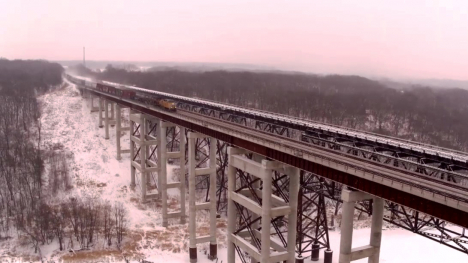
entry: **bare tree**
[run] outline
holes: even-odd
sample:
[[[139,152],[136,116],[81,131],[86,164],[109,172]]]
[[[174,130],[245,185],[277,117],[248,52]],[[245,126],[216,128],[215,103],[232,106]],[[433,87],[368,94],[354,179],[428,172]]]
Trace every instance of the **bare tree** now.
[[[114,205],[114,210],[115,226],[115,230],[117,241],[117,246],[120,248],[121,243],[125,234],[127,227],[128,220],[127,217],[127,212],[123,204],[117,201]]]

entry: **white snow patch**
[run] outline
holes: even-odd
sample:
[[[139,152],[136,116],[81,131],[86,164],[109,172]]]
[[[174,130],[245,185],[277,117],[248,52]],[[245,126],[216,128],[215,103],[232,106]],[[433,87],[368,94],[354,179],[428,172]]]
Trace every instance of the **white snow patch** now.
[[[104,139],[104,130],[98,128],[98,113],[91,113],[86,101],[80,97],[77,89],[73,85],[61,90],[55,91],[44,95],[39,98],[42,104],[43,112],[41,119],[44,145],[63,144],[65,149],[74,153],[70,165],[74,183],[71,195],[88,196],[98,196],[105,200],[122,202],[128,210],[130,216],[129,229],[136,236],[141,235],[142,240],[138,242],[138,250],[148,262],[189,262],[189,257],[187,251],[183,249],[178,253],[161,249],[162,242],[150,237],[164,234],[171,235],[170,243],[175,247],[183,248],[187,244],[188,238],[187,225],[180,225],[175,221],[171,221],[167,230],[161,226],[161,215],[159,206],[144,206],[135,201],[139,199],[139,190],[134,192],[129,189],[130,179],[130,171],[129,156],[124,154],[121,161],[116,161],[115,138],[115,129],[110,127],[110,140]],[[380,262],[403,262],[407,263],[426,262],[430,263],[451,262],[466,262],[468,258],[465,254],[439,244],[428,239],[401,229],[391,229],[383,232]],[[5,260],[1,257],[10,251],[16,251],[21,254],[31,250],[30,246],[18,247],[10,247],[11,242],[0,242],[0,254],[1,262],[23,262],[17,258]],[[354,229],[353,247],[365,245],[369,242],[369,235],[370,229]],[[340,235],[339,231],[330,231],[331,248],[334,252],[333,262],[338,262]],[[42,258],[51,259],[54,252],[58,252],[58,244],[54,242],[40,247]],[[208,263],[213,261],[208,260],[204,252],[207,248],[207,244],[199,246],[198,258],[200,263]],[[218,250],[219,256],[218,262],[227,262],[226,247],[220,246]],[[167,164],[168,182],[173,181],[173,170],[178,166]],[[206,214],[198,215],[199,224],[207,224],[208,220]],[[175,189],[171,189],[169,197],[178,199],[180,193]],[[129,136],[122,136],[122,144],[126,149],[129,144]],[[116,258],[106,256],[101,262],[117,262]],[[225,240],[225,231],[221,229],[217,232]],[[321,251],[319,262],[323,262],[323,251]],[[355,262],[367,262],[366,258]],[[311,262],[309,258],[304,262]]]

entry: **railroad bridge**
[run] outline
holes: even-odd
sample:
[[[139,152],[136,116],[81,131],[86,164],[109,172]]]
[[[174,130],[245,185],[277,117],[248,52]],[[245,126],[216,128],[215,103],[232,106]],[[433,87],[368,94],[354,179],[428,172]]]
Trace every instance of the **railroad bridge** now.
[[[177,104],[177,110],[173,112],[134,100],[124,98],[88,87],[82,77],[68,76],[68,80],[74,83],[91,105],[91,112],[97,111],[99,115],[99,126],[104,128],[105,138],[109,138],[110,126],[115,126],[118,159],[124,154],[130,154],[131,186],[139,185],[142,200],[162,200],[162,225],[167,226],[171,218],[187,224],[185,201],[180,202],[180,210],[168,212],[167,189],[179,187],[182,201],[186,198],[186,180],[188,181],[189,205],[188,225],[190,234],[189,255],[191,263],[197,261],[197,243],[210,243],[209,259],[217,258],[216,217],[221,213],[227,214],[228,263],[234,263],[236,256],[245,262],[289,262],[303,262],[307,257],[316,262],[321,256],[319,252],[323,251],[324,262],[333,262],[328,233],[330,221],[326,209],[326,202],[342,203],[341,241],[338,256],[341,263],[367,258],[374,263],[379,262],[383,220],[462,252],[468,254],[468,238],[465,233],[468,222],[468,154],[452,150],[311,121],[284,115],[128,86],[124,88],[172,100]],[[370,242],[365,247],[352,247],[354,213],[356,209],[372,216]],[[211,228],[208,236],[196,236],[196,210],[209,210]],[[181,173],[187,176],[179,182],[167,183],[166,164],[168,160],[179,162]],[[122,131],[130,131],[130,147],[122,150],[121,139]],[[129,109],[130,126],[122,128],[121,117],[123,108]],[[206,189],[206,201],[199,204],[195,201],[196,189]],[[148,191],[149,186],[155,187],[157,191]],[[105,82],[116,87],[124,85]]]

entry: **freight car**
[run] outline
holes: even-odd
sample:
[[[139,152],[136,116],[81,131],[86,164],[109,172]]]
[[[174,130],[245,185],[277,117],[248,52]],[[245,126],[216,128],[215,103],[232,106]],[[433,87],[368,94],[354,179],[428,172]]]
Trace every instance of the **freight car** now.
[[[96,88],[99,91],[107,93],[114,95],[115,95],[115,87],[102,83],[97,83]]]
[[[131,99],[133,100],[136,94],[135,91],[130,90],[124,87],[119,87],[116,91],[116,95],[121,98],[127,99]]]
[[[129,87],[108,82],[105,81],[96,83],[81,79],[82,78],[76,78],[66,73],[66,78],[71,82],[75,84],[84,86],[88,88],[95,89],[100,92],[106,93],[119,98],[124,99],[135,100],[151,106],[162,108],[169,111],[176,111],[176,102],[147,93],[143,92],[137,92]]]

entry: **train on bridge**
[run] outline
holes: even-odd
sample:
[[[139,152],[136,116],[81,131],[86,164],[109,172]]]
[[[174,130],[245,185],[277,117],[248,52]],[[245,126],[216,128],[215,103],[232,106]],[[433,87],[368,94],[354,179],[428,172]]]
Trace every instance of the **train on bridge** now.
[[[116,104],[120,116],[120,105],[127,107],[133,111],[152,116],[186,129],[223,141],[217,148],[223,149],[227,144],[300,169],[300,183],[302,200],[309,200],[311,194],[322,200],[326,198],[339,202],[345,201],[341,193],[344,186],[350,187],[353,191],[371,195],[385,200],[385,208],[392,216],[383,216],[385,221],[468,254],[467,237],[464,229],[468,227],[468,153],[440,147],[312,121],[291,116],[212,101],[130,86],[104,81],[96,81],[66,74],[65,78],[78,86],[80,90]],[[319,239],[299,239],[298,255],[309,253],[311,245]],[[298,219],[303,220],[299,225],[309,226],[306,203],[299,202]],[[373,201],[360,203],[358,209],[370,215],[375,211]],[[316,225],[323,228],[323,233],[327,233],[326,212],[316,218]],[[320,238],[326,236],[322,243],[322,248],[329,248],[328,234],[320,234]],[[279,196],[286,196],[286,188],[276,187]],[[316,206],[325,211],[325,202],[316,201]],[[299,232],[305,238],[309,232],[308,226]],[[220,159],[221,167],[226,167],[228,158]],[[283,174],[274,175],[276,182],[283,180]],[[223,169],[219,169],[224,183],[227,175]],[[243,187],[253,189],[255,180]],[[218,203],[224,202],[220,193]],[[92,105],[94,96],[90,96]],[[225,186],[221,191],[228,191]],[[132,147],[134,153],[139,151]],[[149,106],[157,106],[158,110]],[[167,129],[162,129],[165,135]]]
[[[103,92],[122,99],[126,99],[138,101],[150,106],[157,107],[170,111],[176,111],[177,107],[175,102],[171,100],[157,96],[132,90],[125,86],[121,85],[111,84],[105,81],[97,81],[95,82],[84,79],[77,78],[70,75],[66,73],[66,78],[72,83],[84,86],[88,88],[94,89],[100,92]]]

